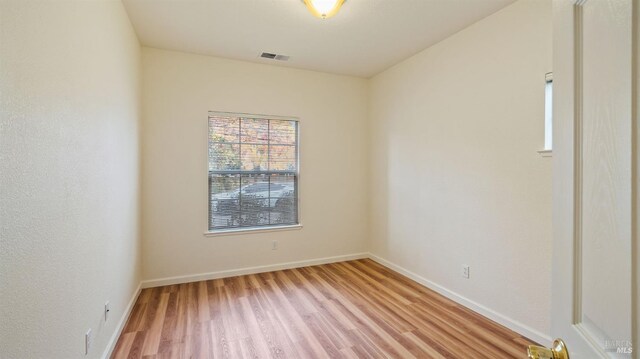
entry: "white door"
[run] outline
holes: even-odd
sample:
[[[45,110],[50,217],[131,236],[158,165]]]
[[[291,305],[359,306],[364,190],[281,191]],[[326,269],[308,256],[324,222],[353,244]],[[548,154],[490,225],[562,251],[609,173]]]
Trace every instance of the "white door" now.
[[[638,170],[637,131],[637,87],[638,47],[632,44],[638,42],[638,0],[554,0],[554,138],[553,142],[554,200],[554,227],[552,309],[552,336],[563,338],[572,359],[595,358],[638,358],[638,295],[637,192]]]

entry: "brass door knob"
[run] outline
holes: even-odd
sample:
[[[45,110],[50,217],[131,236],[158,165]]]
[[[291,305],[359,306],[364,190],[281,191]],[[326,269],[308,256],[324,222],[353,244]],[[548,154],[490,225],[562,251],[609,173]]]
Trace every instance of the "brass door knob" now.
[[[562,339],[558,339],[554,340],[552,349],[533,345],[529,346],[527,351],[529,359],[569,359],[569,355],[565,344]]]

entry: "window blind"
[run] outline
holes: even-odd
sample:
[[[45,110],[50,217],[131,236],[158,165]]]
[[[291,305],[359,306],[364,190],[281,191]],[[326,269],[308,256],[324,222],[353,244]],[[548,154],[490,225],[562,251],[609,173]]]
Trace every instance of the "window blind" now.
[[[285,119],[272,119],[246,115],[239,116],[210,113],[209,120],[208,179],[209,183],[209,231],[239,228],[276,226],[298,224],[298,121]]]

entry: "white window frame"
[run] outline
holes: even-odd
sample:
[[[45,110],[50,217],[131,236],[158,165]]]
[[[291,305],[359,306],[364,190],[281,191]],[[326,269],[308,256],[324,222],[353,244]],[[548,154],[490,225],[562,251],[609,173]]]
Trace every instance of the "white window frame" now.
[[[550,72],[545,75],[545,81],[544,114],[544,145],[542,150],[538,151],[539,154],[545,157],[552,157],[553,141],[553,74],[554,73]]]
[[[299,118],[294,116],[269,115],[259,114],[253,114],[236,112],[209,111],[206,119],[207,129],[205,139],[205,153],[209,152],[209,117],[213,116],[228,117],[237,117],[263,119],[284,120],[291,120],[297,122],[297,135],[296,140],[297,146],[297,171],[296,175],[297,179],[297,194],[296,198],[297,214],[297,224],[278,225],[259,227],[245,227],[215,230],[209,230],[209,195],[210,197],[208,180],[209,174],[209,155],[205,156],[206,163],[205,167],[205,174],[202,178],[208,178],[205,182],[205,196],[206,200],[204,205],[206,214],[204,227],[206,228],[203,234],[206,237],[211,237],[235,235],[281,231],[299,230],[303,228],[302,222],[301,199],[301,185],[302,181],[300,161],[301,155],[300,135],[301,131],[301,122]]]

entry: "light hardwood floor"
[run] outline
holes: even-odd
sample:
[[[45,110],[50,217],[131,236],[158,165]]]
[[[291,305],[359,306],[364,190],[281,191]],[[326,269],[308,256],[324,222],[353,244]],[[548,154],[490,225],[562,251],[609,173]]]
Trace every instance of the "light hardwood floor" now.
[[[354,261],[147,289],[142,291],[114,351],[113,358],[390,358],[526,358],[526,345],[532,341],[368,259]]]

